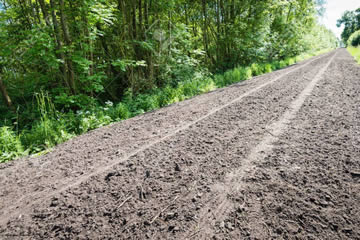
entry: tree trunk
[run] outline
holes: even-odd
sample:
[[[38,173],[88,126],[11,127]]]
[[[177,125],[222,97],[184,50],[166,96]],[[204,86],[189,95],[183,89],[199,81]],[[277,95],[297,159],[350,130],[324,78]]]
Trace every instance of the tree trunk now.
[[[132,19],[133,29],[132,27],[133,33],[133,39],[136,40],[137,38],[137,29],[136,14],[136,1],[131,0],[133,1],[132,6]]]
[[[148,8],[149,6],[147,1],[149,0],[144,0],[144,14],[145,26],[146,30],[148,29],[149,25],[149,21],[148,10],[149,10]]]
[[[40,7],[46,24],[49,28],[51,25],[49,20],[49,16],[48,11],[46,7],[46,5],[44,1],[45,0],[39,0]]]
[[[63,32],[65,42],[67,46],[71,46],[71,39],[70,35],[67,21],[66,16],[64,10],[64,0],[59,0],[60,12],[61,25]],[[68,81],[70,85],[72,93],[75,94],[76,94],[75,74],[74,73],[73,68],[73,64],[70,56],[67,53],[66,61],[67,67],[67,71]]]
[[[138,24],[139,28],[138,26],[139,32],[139,36],[142,36],[143,20],[142,4],[142,0],[138,0],[138,5],[139,11],[138,9],[139,15],[139,20]]]
[[[64,81],[66,86],[70,89],[71,92],[73,92],[72,88],[68,80],[67,75],[68,70],[67,68],[66,59],[65,55],[62,50],[63,46],[61,38],[61,35],[58,21],[56,16],[55,9],[55,4],[54,0],[50,0],[51,12],[52,19],[55,36],[55,37],[57,44],[56,48],[58,53],[56,53],[57,58],[62,59],[60,60],[64,63],[61,65],[60,66],[60,70],[63,76]]]
[[[202,0],[203,19],[203,38],[205,50],[208,56],[210,57],[210,55],[208,49],[208,38],[207,29],[208,27],[207,23],[208,25],[207,17],[206,0]]]

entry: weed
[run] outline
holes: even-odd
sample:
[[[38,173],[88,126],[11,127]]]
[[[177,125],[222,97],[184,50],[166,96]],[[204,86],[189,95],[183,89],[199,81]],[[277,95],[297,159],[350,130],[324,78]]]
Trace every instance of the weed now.
[[[0,128],[0,162],[5,162],[13,159],[23,155],[24,151],[23,147],[19,138],[16,134],[10,127],[5,126]]]

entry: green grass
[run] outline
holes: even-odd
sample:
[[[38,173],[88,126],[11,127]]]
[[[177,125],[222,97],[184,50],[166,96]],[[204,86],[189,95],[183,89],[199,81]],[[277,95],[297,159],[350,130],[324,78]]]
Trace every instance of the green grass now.
[[[222,74],[217,74],[211,77],[198,74],[193,78],[179,83],[176,87],[168,86],[161,88],[154,89],[146,94],[139,94],[135,96],[129,88],[122,101],[116,104],[108,102],[103,106],[97,106],[75,112],[71,112],[63,113],[56,110],[49,96],[43,92],[35,95],[37,110],[40,114],[41,118],[33,123],[31,129],[26,129],[19,131],[13,127],[9,126],[0,127],[0,162],[6,162],[19,157],[27,155],[47,153],[51,148],[75,136],[80,135],[94,129],[127,119],[183,100],[191,98],[197,95],[234,84],[251,78],[251,77],[274,71],[295,63],[326,52],[330,50],[325,50],[311,54],[303,54],[299,56],[269,63],[255,63],[248,66],[239,66]],[[358,49],[350,49],[359,53]]]
[[[351,47],[353,46],[347,48],[347,49],[350,53],[360,65],[360,46],[358,47]]]

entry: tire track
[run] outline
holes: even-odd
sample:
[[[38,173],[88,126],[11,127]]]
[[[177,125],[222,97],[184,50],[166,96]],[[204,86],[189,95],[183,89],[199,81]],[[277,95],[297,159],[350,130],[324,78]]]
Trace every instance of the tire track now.
[[[125,155],[118,160],[111,162],[108,166],[100,168],[90,174],[84,175],[73,182],[50,193],[41,196],[43,192],[30,196],[36,199],[36,200],[27,204],[25,208],[23,207],[20,208],[19,207],[19,204],[10,206],[10,207],[4,210],[5,217],[2,217],[0,221],[0,225],[5,225],[10,219],[19,215],[27,213],[31,205],[41,203],[45,199],[47,199],[66,190],[79,185],[83,182],[88,180],[92,177],[96,176],[111,169],[116,165],[122,162],[126,161],[130,158],[136,155],[169,138],[170,138],[183,131],[214,114],[226,108],[248,96],[279,80],[288,75],[305,67],[309,65],[315,61],[326,56],[317,57],[298,67],[285,72],[270,81],[264,83],[241,95],[228,103],[218,107],[201,117],[189,123],[162,137],[151,143],[145,145],[137,150]],[[20,209],[18,211],[16,208]]]
[[[204,209],[200,215],[200,220],[197,228],[200,229],[193,233],[189,233],[188,236],[193,236],[197,235],[199,239],[206,239],[212,237],[214,234],[213,226],[215,226],[215,222],[223,221],[233,206],[232,201],[228,199],[228,195],[234,192],[238,192],[246,186],[246,183],[242,180],[247,173],[253,172],[256,167],[254,163],[264,158],[268,153],[272,151],[273,145],[278,139],[281,134],[287,129],[287,125],[295,118],[308,96],[310,96],[315,87],[338,53],[336,52],[327,63],[294,101],[290,103],[289,108],[277,122],[267,127],[267,131],[268,133],[259,144],[254,147],[247,158],[243,162],[242,167],[228,174],[225,182],[220,187],[222,188],[222,192],[212,201]]]

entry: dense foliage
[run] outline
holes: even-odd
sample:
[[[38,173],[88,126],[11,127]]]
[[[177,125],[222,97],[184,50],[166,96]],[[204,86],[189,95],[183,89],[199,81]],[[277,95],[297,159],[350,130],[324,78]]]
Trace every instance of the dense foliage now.
[[[339,27],[343,25],[344,25],[344,29],[341,35],[342,40],[344,44],[348,44],[348,41],[350,37],[355,31],[360,30],[360,8],[354,11],[345,11],[345,12],[342,16],[337,22],[337,26]]]
[[[0,0],[0,89],[4,100],[0,107],[0,130],[0,160],[8,160],[25,153],[35,153],[51,147],[72,137],[98,127],[167,105],[177,101],[263,73],[286,66],[294,62],[292,58],[306,52],[313,52],[337,46],[337,40],[331,32],[316,22],[317,15],[323,11],[323,0],[263,0],[135,0]]]

